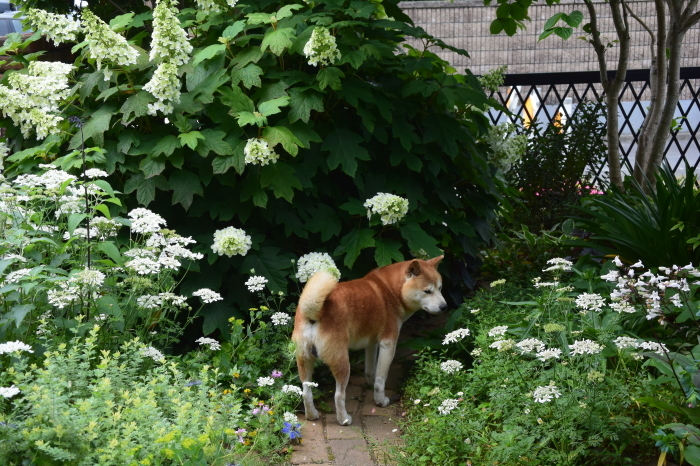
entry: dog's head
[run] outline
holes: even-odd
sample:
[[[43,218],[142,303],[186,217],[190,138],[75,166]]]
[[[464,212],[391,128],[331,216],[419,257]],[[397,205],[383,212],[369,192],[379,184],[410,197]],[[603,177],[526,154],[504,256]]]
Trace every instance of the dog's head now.
[[[404,301],[412,312],[422,309],[431,314],[439,314],[447,310],[447,304],[441,292],[442,286],[442,280],[441,276],[437,270],[437,266],[444,256],[440,256],[427,261],[417,259],[409,262],[405,274],[405,282],[402,288],[402,296]]]

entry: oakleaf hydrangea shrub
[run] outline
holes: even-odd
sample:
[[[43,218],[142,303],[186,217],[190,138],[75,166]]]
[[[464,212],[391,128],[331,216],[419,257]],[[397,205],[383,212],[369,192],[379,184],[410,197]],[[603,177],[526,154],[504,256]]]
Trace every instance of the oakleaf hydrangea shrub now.
[[[52,124],[44,139],[35,139],[33,132],[22,135],[4,111],[7,129],[4,139],[15,156],[6,165],[8,177],[33,170],[40,158],[62,162],[85,139],[86,146],[104,148],[94,166],[109,173],[112,187],[131,196],[120,214],[141,206],[165,217],[168,227],[200,241],[207,257],[183,282],[184,289],[193,289],[209,277],[216,277],[224,299],[217,308],[203,309],[205,333],[227,329],[227,318],[256,304],[244,285],[250,268],[268,280],[268,290],[289,292],[287,276],[294,271],[291,260],[311,252],[328,253],[346,278],[361,276],[372,268],[411,258],[413,253],[434,257],[447,251],[446,270],[465,254],[475,255],[479,245],[491,239],[490,222],[499,197],[483,139],[490,125],[483,112],[489,102],[473,74],[460,74],[431,51],[433,47],[451,48],[413,25],[394,0],[380,3],[331,0],[285,4],[264,2],[202,1],[181,5],[169,0],[158,0],[151,15],[122,15],[97,21],[86,9],[81,10],[76,67],[70,79],[76,91],[63,101],[61,119],[76,115],[86,122],[81,131],[64,119]],[[366,220],[364,202],[380,193],[389,193],[407,200],[408,209],[399,222],[384,225]],[[219,254],[212,249],[212,233],[231,227],[243,229],[251,239],[246,254]],[[113,49],[106,50],[93,31],[99,30],[112,39]],[[419,47],[408,46],[407,39],[418,39]],[[16,72],[5,73],[2,85]],[[36,22],[38,30],[51,28]]]
[[[28,365],[20,354],[7,365],[7,355],[0,354],[4,366],[0,386],[12,382],[22,393],[11,398],[15,410],[7,412],[7,401],[0,408],[0,418],[3,441],[0,445],[0,463],[9,466],[17,466],[29,461],[41,464],[105,465],[160,464],[203,460],[207,464],[253,464],[247,458],[253,450],[268,452],[278,449],[290,439],[282,432],[286,421],[283,415],[295,406],[298,396],[283,393],[281,381],[268,388],[268,401],[263,403],[246,394],[243,388],[219,370],[205,364],[194,372],[176,359],[161,357],[154,361],[146,351],[147,347],[137,339],[124,341],[116,351],[100,349],[100,327],[95,325],[85,337],[76,337],[67,344],[49,344],[41,365]],[[269,463],[276,464],[281,459],[270,456]]]
[[[674,386],[670,361],[687,351],[670,340],[658,341],[657,336],[675,334],[658,328],[646,338],[635,335],[639,320],[688,322],[697,310],[692,299],[697,285],[688,281],[700,273],[694,266],[661,268],[657,271],[645,271],[642,263],[625,266],[617,257],[595,280],[590,271],[577,270],[567,259],[550,259],[543,278],[533,279],[532,298],[505,305],[498,291],[483,292],[467,305],[476,309],[461,308],[454,330],[445,336],[441,351],[423,351],[416,372],[407,388],[408,417],[405,426],[410,461],[450,464],[467,460],[473,464],[606,464],[612,456],[640,458],[653,454],[655,430],[678,416],[655,409],[655,400],[676,400],[679,395],[685,400],[674,413],[695,404],[694,390],[683,391],[681,386]],[[577,279],[588,291],[583,293],[570,284]],[[694,326],[684,325],[685,332],[694,335]],[[678,377],[685,372],[679,366]],[[492,289],[506,286],[501,282]],[[694,371],[692,364],[685,371]]]

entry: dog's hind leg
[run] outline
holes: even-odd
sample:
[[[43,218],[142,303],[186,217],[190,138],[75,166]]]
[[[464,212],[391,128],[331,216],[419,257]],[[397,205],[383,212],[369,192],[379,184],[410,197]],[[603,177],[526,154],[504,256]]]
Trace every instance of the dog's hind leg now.
[[[349,355],[346,353],[331,364],[331,369],[336,382],[335,400],[337,421],[341,425],[348,425],[352,424],[352,417],[347,413],[345,401],[346,401],[346,389],[349,381],[350,373]]]
[[[319,419],[319,414],[316,408],[315,408],[313,400],[312,387],[304,382],[311,382],[314,369],[315,358],[313,355],[303,354],[297,354],[297,364],[299,376],[302,383],[302,395],[305,411],[305,416],[308,421]]]
[[[365,374],[368,385],[374,385],[375,379],[376,366],[377,358],[377,346],[376,342],[372,342],[366,347],[365,352]]]
[[[385,395],[385,385],[389,370],[390,365],[394,357],[396,346],[396,341],[392,339],[393,340],[383,340],[379,342],[379,353],[374,384],[374,398],[375,402],[378,406],[385,407],[389,404],[390,400]]]

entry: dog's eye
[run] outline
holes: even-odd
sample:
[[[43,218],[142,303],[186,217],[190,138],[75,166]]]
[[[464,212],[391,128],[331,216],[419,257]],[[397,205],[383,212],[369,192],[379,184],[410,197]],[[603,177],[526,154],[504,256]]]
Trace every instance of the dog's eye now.
[[[425,292],[423,293],[427,294],[431,294],[432,292],[432,291],[428,289],[423,291]]]

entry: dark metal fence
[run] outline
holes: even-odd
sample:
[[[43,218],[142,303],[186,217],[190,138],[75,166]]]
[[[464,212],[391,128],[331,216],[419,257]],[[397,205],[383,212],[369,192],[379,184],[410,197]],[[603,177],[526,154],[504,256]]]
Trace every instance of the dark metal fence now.
[[[571,72],[567,73],[535,73],[506,75],[504,85],[491,95],[514,114],[510,116],[501,111],[491,110],[490,117],[494,123],[511,122],[520,125],[535,120],[544,124],[556,121],[565,122],[576,114],[579,103],[600,101],[603,94],[599,72]],[[677,176],[684,175],[686,162],[695,169],[700,162],[700,67],[681,68],[681,81],[680,96],[675,115],[675,124],[665,147],[664,156]],[[626,82],[620,94],[619,111],[619,142],[624,173],[631,173],[640,129],[649,104],[649,70],[631,70],[627,72]],[[595,183],[606,179],[607,165],[597,167],[591,167],[590,175]],[[614,77],[615,71],[610,71],[610,78]]]

